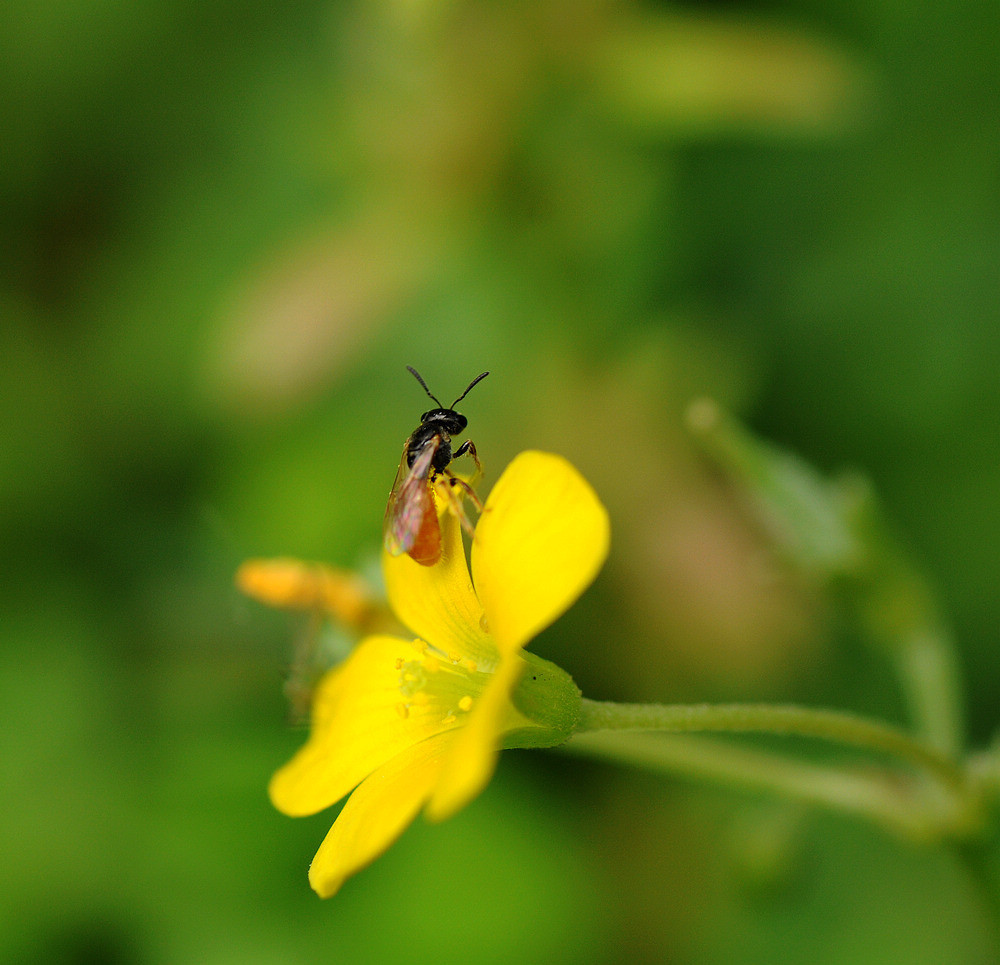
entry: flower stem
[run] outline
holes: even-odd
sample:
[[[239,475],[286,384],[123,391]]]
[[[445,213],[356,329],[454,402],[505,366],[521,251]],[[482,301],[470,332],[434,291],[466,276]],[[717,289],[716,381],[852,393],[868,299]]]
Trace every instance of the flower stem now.
[[[917,733],[923,741],[945,754],[958,755],[964,743],[963,705],[960,682],[961,675],[953,639],[938,611],[930,588],[887,536],[878,536],[882,529],[874,518],[864,525],[871,545],[869,565],[862,578],[855,578],[853,599],[869,638],[894,662]],[[876,511],[870,507],[867,514],[874,516]]]
[[[584,700],[577,732],[593,730],[614,730],[688,732],[748,732],[786,734],[815,737],[895,756],[937,776],[942,783],[957,789],[966,787],[966,779],[961,769],[949,759],[911,738],[900,729],[848,713],[790,705],[748,704],[705,704],[689,705],[627,704]]]
[[[688,410],[688,425],[701,449],[737,482],[750,499],[754,515],[788,563],[809,580],[843,591],[843,598],[860,614],[867,638],[894,661],[920,739],[946,755],[957,756],[963,747],[963,703],[956,649],[935,600],[934,592],[891,532],[868,481],[853,472],[829,480],[802,459],[755,436],[711,400],[697,400]]]
[[[966,832],[979,824],[979,797],[963,769],[955,762],[897,728],[848,713],[796,706],[758,704],[698,705],[623,704],[583,699],[577,735],[600,731],[723,732],[766,733],[813,737],[893,757],[933,780],[935,793],[925,786],[918,807],[938,828]],[[877,788],[870,785],[860,797],[866,799],[860,809],[875,812],[886,809],[886,784],[882,780]],[[844,807],[843,797],[857,796],[857,787],[850,792],[845,784],[843,792],[832,790],[830,785],[822,793],[827,802]],[[857,782],[858,776],[837,768],[824,770],[825,779],[834,773]],[[807,766],[776,755],[771,756],[800,768]],[[889,807],[898,819],[898,799]],[[815,787],[815,772],[804,784]],[[918,804],[911,794],[908,807]],[[749,772],[745,783],[755,783]]]
[[[876,773],[862,774],[790,759],[772,752],[734,745],[713,737],[671,734],[591,732],[577,735],[556,750],[578,756],[602,759],[675,775],[706,779],[733,787],[774,793],[783,797],[862,816],[909,840],[925,841],[937,837],[940,822],[914,801],[913,789]]]

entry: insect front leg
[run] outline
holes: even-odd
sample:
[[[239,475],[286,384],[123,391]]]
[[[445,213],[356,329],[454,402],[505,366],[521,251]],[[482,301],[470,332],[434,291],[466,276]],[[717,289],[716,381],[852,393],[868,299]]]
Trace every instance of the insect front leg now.
[[[472,458],[476,467],[476,472],[473,478],[477,480],[482,474],[483,470],[474,444],[471,439],[467,439],[455,450],[452,456],[453,459],[465,454],[469,454]]]
[[[472,487],[469,483],[445,469],[441,474],[444,478],[445,484],[437,490],[446,498],[449,510],[459,521],[461,526],[471,537],[474,533],[474,527],[465,509],[464,502],[466,496],[475,505],[477,512],[483,512],[483,505]]]

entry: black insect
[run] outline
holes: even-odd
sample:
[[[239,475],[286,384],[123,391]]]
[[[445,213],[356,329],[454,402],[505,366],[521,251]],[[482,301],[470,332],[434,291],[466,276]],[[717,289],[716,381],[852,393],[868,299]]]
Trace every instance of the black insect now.
[[[450,472],[449,465],[453,459],[468,453],[473,459],[479,474],[481,467],[475,446],[471,440],[465,440],[453,451],[452,437],[465,431],[468,420],[454,408],[488,372],[483,372],[473,380],[450,407],[446,407],[430,392],[421,376],[413,367],[406,366],[438,407],[422,414],[421,422],[405,443],[397,475],[389,498],[384,521],[384,545],[392,556],[407,553],[418,563],[432,566],[441,556],[440,528],[431,486],[439,474],[447,475],[451,484],[447,489],[453,510],[466,528],[472,529],[462,508],[461,496],[452,492],[455,487],[462,489],[478,506],[478,500],[470,485]]]

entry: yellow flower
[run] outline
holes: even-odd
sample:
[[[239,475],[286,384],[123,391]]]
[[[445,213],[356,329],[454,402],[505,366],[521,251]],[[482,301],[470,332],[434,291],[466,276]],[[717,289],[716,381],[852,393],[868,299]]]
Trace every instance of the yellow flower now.
[[[444,551],[438,564],[422,567],[406,555],[382,557],[389,604],[417,639],[378,635],[364,639],[345,662],[329,672],[316,689],[309,742],[272,779],[269,790],[273,805],[290,816],[308,815],[329,807],[354,790],[313,860],[309,875],[311,885],[323,898],[335,894],[345,879],[381,855],[423,809],[431,820],[442,820],[462,808],[488,784],[501,746],[551,746],[567,739],[573,731],[580,706],[580,694],[565,671],[522,650],[528,641],[565,611],[592,581],[607,555],[609,536],[607,513],[586,481],[561,456],[525,451],[510,464],[487,499],[472,541],[470,578],[459,523],[438,497]]]

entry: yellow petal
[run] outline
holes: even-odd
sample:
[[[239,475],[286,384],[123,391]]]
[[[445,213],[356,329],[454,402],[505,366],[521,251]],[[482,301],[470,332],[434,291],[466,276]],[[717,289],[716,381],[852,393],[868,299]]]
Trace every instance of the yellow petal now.
[[[442,557],[432,566],[422,566],[405,554],[395,557],[383,551],[382,564],[389,603],[400,620],[419,637],[446,653],[473,659],[482,670],[491,670],[496,663],[497,653],[495,645],[481,627],[482,609],[471,582],[459,522],[450,511],[444,510],[441,517]]]
[[[472,547],[472,568],[476,588],[491,634],[504,655],[522,646],[567,609],[593,580],[607,556],[610,534],[608,514],[590,486],[569,462],[559,456],[535,451],[523,452],[510,463],[490,494],[478,524]]]
[[[510,722],[511,715],[516,713],[510,702],[510,694],[525,665],[520,657],[514,655],[501,663],[486,689],[476,702],[465,725],[453,735],[440,775],[427,808],[427,818],[437,821],[447,819],[475,798],[490,781],[496,766],[502,733],[502,724]]]
[[[437,777],[443,757],[454,735],[441,735],[408,748],[369,776],[351,795],[313,860],[309,873],[310,884],[321,897],[330,897],[339,889],[345,879],[371,862],[385,851],[414,819],[428,797]]]
[[[380,766],[414,744],[457,724],[452,709],[417,699],[409,703],[400,688],[403,663],[422,660],[424,650],[407,641],[389,636],[367,637],[340,666],[329,672],[318,685],[314,703],[310,739],[292,759],[273,776],[268,790],[275,808],[290,816],[309,815],[332,805]]]

